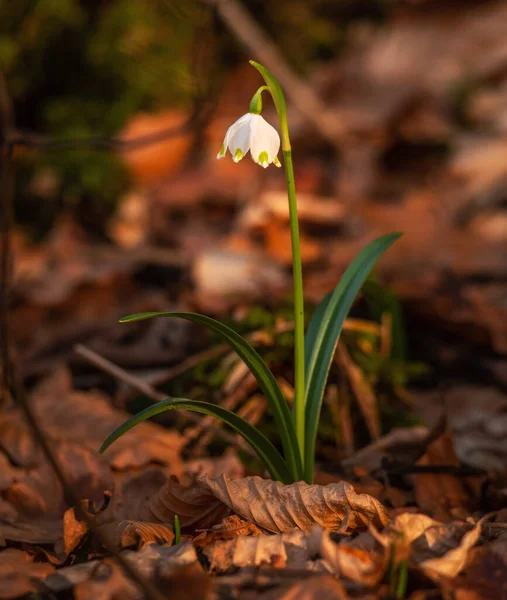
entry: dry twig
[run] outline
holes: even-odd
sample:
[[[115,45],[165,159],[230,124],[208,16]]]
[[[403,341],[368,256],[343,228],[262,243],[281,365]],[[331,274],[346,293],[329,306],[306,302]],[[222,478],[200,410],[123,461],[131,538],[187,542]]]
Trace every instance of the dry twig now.
[[[343,124],[336,115],[332,113],[315,93],[312,88],[299,77],[290,66],[275,44],[266,34],[238,0],[201,0],[207,4],[215,7],[222,20],[245,47],[256,59],[270,69],[277,78],[295,107],[317,128],[322,137],[336,146],[343,135]]]
[[[2,176],[0,193],[1,194],[2,236],[0,264],[0,323],[2,371],[2,397],[5,401],[10,393],[22,412],[32,432],[34,438],[54,472],[61,486],[66,502],[71,506],[79,506],[80,499],[69,484],[58,461],[45,436],[33,414],[11,353],[8,331],[8,299],[10,260],[10,235],[13,223],[13,189],[11,159],[15,136],[13,135],[14,127],[12,104],[4,77],[0,73],[0,100]],[[141,576],[132,566],[102,535],[89,515],[82,511],[83,518],[89,527],[97,536],[105,548],[117,561],[124,572],[143,592],[147,600],[162,600],[163,596],[155,586]]]
[[[111,375],[156,402],[160,402],[167,399],[167,396],[156,390],[153,386],[132,374],[83,345],[79,344],[74,347],[75,352],[103,371]],[[223,440],[236,446],[240,444],[243,450],[255,456],[256,455],[251,448],[242,442],[241,438],[237,438],[231,434],[215,426],[210,426]],[[202,418],[188,411],[180,411],[187,419],[196,423],[200,426],[202,425]]]

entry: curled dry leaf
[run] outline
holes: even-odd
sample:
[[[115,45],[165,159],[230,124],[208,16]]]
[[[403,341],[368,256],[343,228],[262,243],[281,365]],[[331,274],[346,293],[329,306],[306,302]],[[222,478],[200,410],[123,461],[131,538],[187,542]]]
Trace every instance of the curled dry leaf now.
[[[155,543],[161,545],[165,544],[170,545],[175,537],[171,526],[156,523],[142,522],[125,520],[118,523],[112,523],[101,527],[100,532],[107,542],[118,549],[133,548],[137,549],[142,547],[146,544]]]
[[[63,518],[63,537],[55,545],[55,553],[65,560],[69,555],[81,542],[88,532],[87,522],[77,517],[75,508],[71,508],[66,511]],[[82,510],[87,510],[87,506],[82,506]]]
[[[380,528],[387,524],[388,520],[385,509],[379,501],[367,494],[357,494],[352,486],[345,481],[324,486],[310,485],[303,482],[286,485],[276,481],[266,480],[256,476],[233,480],[222,476],[216,479],[204,478],[199,481],[216,497],[238,514],[267,530],[276,533],[288,532],[297,528],[309,532],[316,523],[329,530],[366,528],[370,523]]]
[[[438,528],[442,524],[428,516],[420,513],[415,513],[403,512],[394,518],[384,532],[384,542],[386,546],[390,544],[393,539],[402,539],[405,544],[412,544],[418,538],[434,528]]]
[[[203,552],[209,561],[211,570],[222,572],[234,567],[259,566],[269,566],[299,568],[304,568],[309,559],[309,555],[306,534],[300,530],[294,532],[275,535],[247,536],[243,535],[226,541],[219,541],[206,547]]]
[[[319,554],[328,564],[336,575],[347,580],[346,588],[352,587],[355,592],[363,592],[367,589],[375,587],[381,580],[387,567],[388,555],[382,548],[378,552],[361,547],[358,538],[351,540],[345,540],[339,544],[332,541],[329,532],[315,526],[310,535],[310,552]]]
[[[223,520],[221,524],[214,526],[209,532],[203,532],[192,541],[201,548],[203,548],[218,541],[229,540],[241,536],[256,536],[263,535],[262,531],[253,523],[245,520],[236,515],[231,515]]]
[[[481,531],[482,519],[474,528],[466,533],[462,538],[458,546],[450,550],[443,555],[437,558],[430,558],[419,563],[419,568],[431,579],[437,582],[443,578],[447,578],[451,579],[457,576],[459,572],[463,569],[467,561],[470,549],[478,542]]]
[[[482,524],[488,517],[484,517],[474,526],[467,522],[456,522],[445,524],[440,523],[422,514],[403,513],[394,519],[384,533],[384,543],[387,547],[394,543],[397,554],[407,558],[431,579],[437,582],[444,578],[452,579],[457,576],[466,563],[469,551],[475,545],[479,538]]]
[[[230,508],[207,487],[198,482],[188,487],[184,487],[177,480],[169,479],[149,501],[149,512],[154,515],[156,521],[161,522],[173,521],[176,514],[179,518],[182,528],[187,530],[204,529],[217,524],[230,513]]]
[[[183,486],[173,478],[167,479],[159,470],[151,469],[138,476],[127,479],[120,488],[113,493],[111,502],[107,507],[97,518],[97,523],[109,529],[123,521],[133,521],[163,524],[173,523],[175,515],[179,517],[182,528],[190,531],[212,527],[218,523],[230,513],[230,508],[217,498],[204,486],[199,483],[195,483],[187,487]]]
[[[46,563],[34,563],[33,558],[24,551],[12,548],[9,548],[0,552],[0,600],[9,600],[13,598],[21,597],[36,591],[41,587],[44,579],[54,571],[54,567]]]

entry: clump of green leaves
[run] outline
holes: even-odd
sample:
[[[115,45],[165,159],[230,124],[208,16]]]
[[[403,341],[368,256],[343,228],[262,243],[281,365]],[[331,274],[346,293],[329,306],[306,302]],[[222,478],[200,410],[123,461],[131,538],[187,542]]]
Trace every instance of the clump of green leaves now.
[[[363,250],[348,268],[334,291],[325,298],[317,308],[307,330],[305,343],[309,360],[306,368],[307,376],[306,401],[306,434],[307,450],[303,458],[300,453],[292,416],[282,392],[274,376],[256,350],[231,328],[210,317],[194,313],[164,312],[135,314],[124,318],[121,322],[130,322],[159,317],[181,318],[205,326],[230,344],[254,375],[269,404],[270,410],[276,422],[283,450],[283,456],[263,433],[233,413],[219,406],[204,402],[178,398],[172,398],[149,407],[125,423],[109,436],[100,449],[101,454],[118,438],[139,423],[168,410],[185,409],[216,417],[237,431],[251,445],[274,478],[288,484],[303,479],[311,483],[313,478],[315,446],[323,396],[332,359],[347,314],[368,273],[382,253],[398,238],[400,234],[390,234],[374,241]]]
[[[303,480],[312,484],[314,472],[316,441],[324,394],[333,357],[347,315],[366,278],[379,258],[401,234],[395,233],[380,237],[363,249],[348,268],[337,286],[318,306],[305,334],[303,288],[295,187],[285,98],[278,82],[266,68],[252,61],[252,65],[260,72],[266,84],[257,91],[254,98],[266,91],[271,94],[280,120],[281,140],[287,184],[291,227],[294,283],[295,361],[294,372],[295,390],[292,414],[277,380],[257,351],[232,328],[208,316],[185,312],[164,312],[135,314],[125,318],[121,322],[129,322],[158,317],[177,317],[205,326],[230,344],[255,377],[266,398],[279,433],[282,450],[281,454],[265,434],[232,412],[210,403],[180,398],[171,398],[146,409],[125,423],[109,436],[101,448],[100,453],[136,424],[162,412],[179,408],[215,416],[238,432],[253,448],[274,479],[287,483]],[[227,140],[249,121],[250,115],[245,115],[247,120],[240,119],[227,131],[223,148],[227,147]],[[273,135],[278,135],[271,126],[269,142],[273,148]],[[260,138],[255,141],[261,151],[266,141]],[[218,159],[225,155],[225,150],[219,153]],[[232,156],[236,153],[229,145]],[[275,147],[274,156],[279,151]]]

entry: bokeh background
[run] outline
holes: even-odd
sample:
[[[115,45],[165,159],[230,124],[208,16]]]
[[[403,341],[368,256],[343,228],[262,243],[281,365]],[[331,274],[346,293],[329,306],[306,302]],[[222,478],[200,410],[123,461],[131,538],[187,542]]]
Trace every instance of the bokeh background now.
[[[442,410],[442,390],[453,390],[476,406],[484,388],[503,395],[507,386],[507,7],[503,1],[361,0],[209,1],[133,0],[19,0],[0,3],[0,69],[14,112],[15,226],[12,239],[13,268],[9,320],[23,378],[28,386],[65,363],[77,388],[103,387],[121,406],[139,407],[137,395],[74,350],[78,343],[169,393],[219,399],[232,367],[208,356],[178,371],[178,365],[217,342],[192,327],[159,322],[139,327],[120,326],[116,319],[132,312],[175,308],[196,309],[226,318],[246,334],[290,320],[290,238],[283,172],[273,168],[263,170],[246,158],[239,164],[215,158],[227,127],[247,110],[249,99],[262,82],[247,60],[262,61],[279,77],[287,95],[298,191],[308,312],[334,284],[354,255],[374,237],[396,230],[405,234],[381,261],[353,315],[331,392],[360,399],[345,415],[328,404],[342,434],[326,433],[342,457],[393,426],[436,421]],[[291,338],[286,332],[264,341],[266,357],[279,366],[290,390]],[[264,116],[277,127],[275,110],[266,100]],[[371,392],[381,406],[371,413]]]

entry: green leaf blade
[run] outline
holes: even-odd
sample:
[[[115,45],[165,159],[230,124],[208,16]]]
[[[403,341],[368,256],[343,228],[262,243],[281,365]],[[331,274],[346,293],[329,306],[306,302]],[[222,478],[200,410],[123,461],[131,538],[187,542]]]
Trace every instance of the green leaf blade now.
[[[306,350],[308,359],[306,370],[306,428],[305,451],[305,479],[310,482],[313,476],[316,440],[324,391],[331,364],[344,322],[357,295],[368,274],[382,254],[400,237],[401,233],[393,233],[381,237],[373,241],[361,251],[347,269],[333,292],[324,298],[322,302],[318,307],[308,329],[307,336]]]
[[[138,424],[154,416],[169,410],[181,409],[188,410],[215,417],[219,419],[233,429],[245,439],[255,451],[271,474],[273,478],[287,484],[293,483],[294,479],[284,459],[267,437],[246,421],[232,412],[220,406],[204,402],[181,398],[169,398],[145,409],[118,427],[105,441],[99,450],[100,455],[120,437]]]
[[[196,313],[184,312],[150,312],[134,314],[123,318],[119,322],[132,322],[157,317],[173,317],[182,318],[204,326],[218,334],[228,342],[248,367],[256,379],[261,389],[267,398],[271,412],[276,422],[280,435],[286,461],[295,480],[301,479],[303,475],[303,467],[290,411],[284,396],[275,378],[261,357],[254,348],[235,331],[222,323],[210,317]]]

